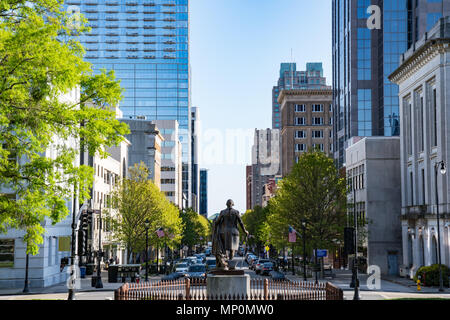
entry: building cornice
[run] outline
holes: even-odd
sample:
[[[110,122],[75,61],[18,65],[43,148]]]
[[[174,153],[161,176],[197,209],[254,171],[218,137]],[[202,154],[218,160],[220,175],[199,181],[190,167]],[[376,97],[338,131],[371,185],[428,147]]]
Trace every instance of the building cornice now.
[[[403,82],[417,72],[423,67],[431,61],[437,56],[446,52],[450,52],[450,38],[446,38],[442,39],[437,39],[429,40],[426,44],[421,47],[413,54],[409,57],[388,77],[390,81],[399,84]]]
[[[326,89],[296,89],[282,90],[278,98],[278,103],[280,103],[280,105],[282,101],[289,96],[332,96],[332,92],[333,92],[331,87],[330,87]]]

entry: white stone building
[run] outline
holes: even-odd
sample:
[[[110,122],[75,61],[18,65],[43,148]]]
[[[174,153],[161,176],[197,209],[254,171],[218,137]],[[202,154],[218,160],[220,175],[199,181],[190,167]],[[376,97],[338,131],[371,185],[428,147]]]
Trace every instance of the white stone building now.
[[[179,126],[177,120],[156,120],[152,121],[156,125],[164,139],[161,146],[161,191],[165,193],[167,199],[180,208],[182,208],[185,201],[183,201],[182,182],[182,146],[179,137]]]
[[[102,218],[106,217],[105,211],[110,211],[113,216],[116,212],[110,208],[111,194],[117,186],[120,180],[128,174],[129,163],[128,158],[128,149],[131,143],[126,139],[118,146],[112,147],[107,150],[110,155],[104,159],[98,156],[93,157],[92,161],[92,165],[94,169],[94,181],[92,191],[91,204],[91,208],[95,210],[101,210]],[[126,248],[121,244],[114,241],[110,224],[104,219],[102,225],[102,233],[101,237],[102,249],[105,261],[111,258],[115,259],[117,257],[119,263],[124,263],[127,261],[126,256]],[[92,251],[98,251],[100,218],[98,214],[94,214],[93,221]]]
[[[426,35],[401,57],[401,66],[388,78],[399,85],[400,112],[401,118],[401,161],[402,213],[403,263],[401,274],[412,277],[420,266],[435,264],[438,260],[438,237],[436,191],[436,180],[439,199],[441,262],[450,267],[450,234],[449,230],[450,216],[450,171],[443,175],[434,166],[443,160],[448,166],[450,162],[450,16],[441,19]]]
[[[29,265],[28,269],[29,285],[30,291],[34,288],[41,288],[64,282],[68,279],[67,267],[61,270],[60,263],[62,258],[70,257],[71,254],[69,245],[72,233],[71,227],[73,210],[73,198],[67,200],[66,205],[70,214],[65,219],[52,226],[51,220],[47,218],[40,223],[45,229],[43,236],[43,242],[39,247],[39,253],[34,256],[29,254]],[[26,244],[23,240],[25,233],[23,230],[11,229],[5,234],[0,234],[0,252],[2,264],[0,264],[0,288],[23,288],[25,283],[26,249]],[[62,144],[76,146],[76,140],[63,140],[55,138],[52,146],[47,149],[42,156],[54,159],[57,155],[55,146]],[[61,97],[61,100],[74,103],[80,99],[80,90],[76,89]],[[76,199],[75,207],[79,209],[79,204]],[[78,156],[74,163],[78,164],[80,160]],[[8,189],[1,192],[8,193]],[[22,158],[17,161],[24,161]]]
[[[358,224],[358,234],[365,240],[360,251],[367,259],[367,264],[379,266],[382,274],[398,275],[401,262],[402,250],[401,225],[400,212],[401,207],[400,176],[400,137],[367,137],[354,143],[346,149],[346,176],[350,190],[355,189],[356,203],[355,212],[353,207],[349,209],[348,222],[350,227],[354,225],[353,213],[356,212]],[[353,205],[353,191],[348,196],[349,203]]]

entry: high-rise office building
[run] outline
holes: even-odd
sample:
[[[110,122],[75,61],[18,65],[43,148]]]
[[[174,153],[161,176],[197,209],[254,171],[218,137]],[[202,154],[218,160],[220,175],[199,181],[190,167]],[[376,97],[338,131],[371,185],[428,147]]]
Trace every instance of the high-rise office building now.
[[[420,38],[444,11],[447,15],[450,8],[448,1],[420,0],[333,0],[333,106],[334,126],[333,130],[334,156],[337,165],[341,167],[345,162],[345,149],[355,141],[354,137],[381,136],[398,136],[400,132],[398,86],[389,81],[388,76],[398,67],[400,55],[412,44],[414,39]],[[368,9],[370,5],[377,5],[381,10],[381,17],[373,16]],[[378,19],[381,27],[369,29],[368,24],[370,18]]]
[[[281,113],[278,98],[282,90],[293,89],[320,89],[326,86],[326,80],[323,76],[323,70],[322,63],[307,63],[306,67],[306,71],[296,71],[296,63],[281,63],[280,70],[280,76],[276,86],[273,87],[272,94],[272,129],[281,129]]]
[[[279,102],[282,115],[282,129],[280,130],[281,150],[281,173],[284,178],[291,172],[295,163],[297,163],[301,155],[312,148],[318,149],[327,154],[331,154],[332,109],[331,103],[332,99],[332,90],[330,86],[324,89],[309,89],[283,90],[280,95]]]
[[[199,214],[200,214],[207,218],[208,216],[208,170],[206,169],[200,169],[200,174],[199,195]]]
[[[281,167],[280,163],[281,161],[281,154],[280,150],[281,138],[279,129],[260,129],[262,130],[255,129],[254,142],[252,149],[251,182],[251,210],[256,206],[262,206],[264,189],[264,185],[268,183],[270,179],[273,179],[280,175]]]
[[[191,171],[192,175],[191,184],[191,206],[194,211],[198,212],[199,208],[199,177],[198,154],[199,116],[199,107],[192,107],[191,110]]]
[[[88,24],[92,29],[90,33],[82,35],[80,40],[87,50],[85,59],[92,63],[94,71],[101,69],[114,70],[117,78],[121,80],[121,86],[125,89],[123,98],[120,105],[124,118],[131,119],[164,120],[177,120],[179,125],[179,133],[182,146],[183,176],[183,192],[186,198],[190,199],[190,160],[190,91],[189,42],[189,0],[119,0],[103,1],[91,0],[87,1],[67,0],[65,4],[69,11],[80,11],[88,20]]]

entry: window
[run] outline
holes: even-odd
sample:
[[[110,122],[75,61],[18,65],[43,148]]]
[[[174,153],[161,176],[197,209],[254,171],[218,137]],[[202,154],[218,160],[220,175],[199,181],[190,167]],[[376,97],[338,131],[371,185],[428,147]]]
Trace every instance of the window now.
[[[297,104],[295,106],[295,112],[306,112],[306,105],[302,104],[301,105]]]
[[[323,132],[323,130],[314,130],[312,133],[312,137],[315,138],[322,138],[324,137]]]
[[[312,120],[312,125],[323,125],[324,123],[323,121],[323,117],[313,117]]]
[[[161,179],[161,184],[175,184],[175,179]]]
[[[15,240],[13,239],[0,239],[0,268],[9,268],[14,267],[15,242]]]
[[[437,146],[437,130],[438,126],[437,117],[437,101],[436,88],[433,88],[432,99],[432,108],[431,108],[433,115],[433,119],[432,124],[433,128],[432,137],[432,146]]]
[[[312,112],[323,112],[323,105],[321,104],[313,104],[312,107]]]
[[[313,148],[316,149],[318,149],[323,152],[324,150],[324,144],[313,144]]]
[[[295,151],[297,152],[301,152],[306,151],[306,144],[296,144],[295,147]]]
[[[306,125],[306,121],[305,117],[296,117],[295,120],[295,125]]]
[[[297,130],[296,132],[296,136],[294,136],[298,139],[305,139],[307,136],[307,134],[305,130]]]

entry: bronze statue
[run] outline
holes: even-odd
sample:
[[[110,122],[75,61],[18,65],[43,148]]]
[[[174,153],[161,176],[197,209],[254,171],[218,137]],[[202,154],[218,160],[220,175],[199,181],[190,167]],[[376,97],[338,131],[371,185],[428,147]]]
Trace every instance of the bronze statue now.
[[[221,211],[219,216],[215,220],[213,225],[212,240],[212,253],[216,258],[216,269],[221,270],[235,270],[235,264],[230,263],[233,259],[236,251],[239,247],[239,236],[238,223],[247,237],[249,234],[244,225],[237,210],[233,209],[234,203],[231,199],[226,202],[227,209]]]

